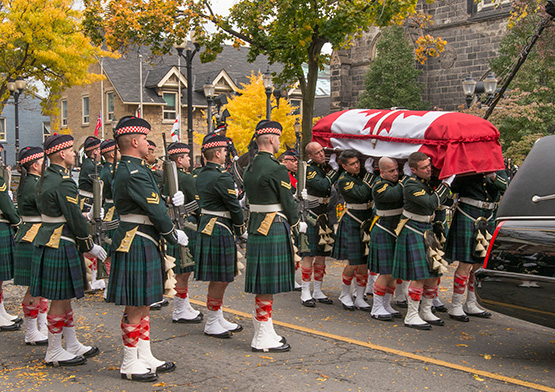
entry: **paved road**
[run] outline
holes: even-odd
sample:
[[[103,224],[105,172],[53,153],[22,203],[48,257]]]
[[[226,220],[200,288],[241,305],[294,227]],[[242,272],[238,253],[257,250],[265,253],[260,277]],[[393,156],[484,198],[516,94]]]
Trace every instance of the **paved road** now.
[[[452,321],[445,315],[446,327],[434,327],[432,331],[418,331],[406,328],[399,322],[389,323],[372,320],[367,312],[345,312],[337,301],[332,305],[319,305],[313,309],[301,307],[298,292],[277,295],[274,307],[274,321],[278,333],[284,335],[292,346],[291,353],[251,353],[250,346],[253,330],[250,314],[253,308],[254,297],[242,292],[243,276],[229,287],[224,303],[227,317],[242,324],[246,329],[229,340],[220,340],[204,336],[202,325],[184,325],[171,323],[171,306],[151,313],[152,324],[153,352],[158,358],[176,362],[178,368],[174,373],[160,375],[159,381],[151,384],[136,383],[120,379],[118,368],[122,357],[119,325],[122,309],[104,302],[100,292],[74,302],[78,335],[83,343],[98,345],[103,352],[83,366],[72,368],[47,368],[43,363],[45,347],[24,346],[22,331],[0,333],[0,391],[221,391],[423,391],[555,391],[555,330],[534,325],[497,314],[490,320],[474,320],[465,324]],[[338,298],[342,263],[330,262],[324,286],[332,298]],[[6,306],[11,313],[18,313],[23,290],[8,283],[4,284]],[[204,311],[206,283],[193,282],[189,290],[196,307]],[[444,278],[440,292],[443,301],[448,301],[452,279]]]

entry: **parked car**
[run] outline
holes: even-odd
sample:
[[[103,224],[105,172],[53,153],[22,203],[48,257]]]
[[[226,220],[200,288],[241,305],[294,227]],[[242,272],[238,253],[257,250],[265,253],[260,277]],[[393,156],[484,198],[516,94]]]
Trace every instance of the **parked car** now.
[[[484,307],[497,312],[555,329],[555,136],[548,136],[538,140],[511,182],[500,203],[496,220],[497,225],[490,243],[483,267],[476,272],[476,291],[479,302]]]

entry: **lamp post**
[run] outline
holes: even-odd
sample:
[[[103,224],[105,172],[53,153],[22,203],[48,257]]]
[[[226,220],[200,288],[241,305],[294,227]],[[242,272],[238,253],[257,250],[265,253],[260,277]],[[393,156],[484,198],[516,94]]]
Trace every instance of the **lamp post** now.
[[[297,118],[295,123],[294,126],[294,130],[296,137],[296,149],[300,156],[301,154],[301,140],[302,135],[301,130],[301,124],[299,123],[299,119]]]
[[[266,102],[266,118],[267,120],[271,120],[271,97],[273,89],[273,81],[268,66],[268,69],[264,75],[263,76],[263,83],[265,90],[265,92],[267,97]]]
[[[191,167],[194,167],[194,153],[193,130],[193,89],[192,64],[193,58],[200,48],[200,44],[195,39],[195,34],[190,34],[191,41],[195,49],[191,49],[186,42],[175,46],[178,53],[178,64],[179,72],[181,75],[180,60],[183,56],[186,62],[187,74],[187,129],[187,138],[190,149],[190,154],[192,161]],[[179,123],[181,128],[181,93],[179,93]],[[178,86],[181,86],[180,81]],[[179,88],[180,92],[181,88]]]
[[[208,105],[207,110],[207,134],[210,134],[212,130],[212,105],[214,100],[213,96],[214,98],[215,89],[213,84],[210,83],[208,84],[203,85],[203,88],[204,94],[207,100]]]
[[[475,97],[476,97],[479,108],[483,103],[489,106],[492,101],[494,97],[497,86],[497,80],[493,72],[489,72],[488,76],[482,81],[475,81],[470,74],[463,80],[462,85],[464,93],[466,97],[465,99],[467,108],[470,108]],[[482,95],[485,91],[486,95],[485,100],[482,100]]]
[[[17,77],[15,81],[10,78],[7,84],[7,87],[11,94],[14,98],[14,104],[15,112],[14,110],[15,132],[15,161],[17,162],[18,155],[19,151],[19,112],[18,104],[19,98],[24,89],[26,85],[26,81],[21,77]]]

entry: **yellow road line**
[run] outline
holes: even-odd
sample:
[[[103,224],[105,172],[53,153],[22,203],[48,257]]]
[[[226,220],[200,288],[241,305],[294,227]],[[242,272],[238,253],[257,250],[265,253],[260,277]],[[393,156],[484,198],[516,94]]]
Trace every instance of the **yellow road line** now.
[[[345,337],[308,328],[296,325],[278,321],[274,319],[273,324],[291,329],[336,340],[400,356],[428,363],[461,371],[485,377],[496,380],[542,391],[549,392],[555,392],[555,389],[547,386],[513,378],[452,363],[392,348],[382,346]],[[225,307],[222,310],[232,314],[247,318],[251,318],[253,315]],[[190,302],[204,307],[205,302],[190,299]]]

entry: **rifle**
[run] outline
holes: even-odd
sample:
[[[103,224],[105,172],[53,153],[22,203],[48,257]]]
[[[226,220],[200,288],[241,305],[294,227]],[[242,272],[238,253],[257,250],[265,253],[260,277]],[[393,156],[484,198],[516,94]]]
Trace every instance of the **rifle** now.
[[[181,206],[176,206],[170,205],[169,210],[169,214],[176,228],[180,230],[188,229],[197,232],[197,225],[188,220],[190,214],[198,208],[198,204],[195,199],[193,201]],[[169,159],[167,152],[167,144],[165,134],[163,134],[164,153],[163,170],[164,183],[167,184],[169,196],[173,197],[179,190],[178,183],[177,167],[175,162]],[[194,265],[194,263],[187,248],[180,246],[181,266],[183,268]]]
[[[91,223],[91,231],[93,239],[93,242],[99,245],[106,244],[111,245],[111,238],[105,236],[106,232],[117,228],[119,224],[119,220],[115,220],[107,222],[102,220],[101,215],[102,204],[103,196],[102,198],[103,182],[99,177],[96,156],[93,160],[94,166],[94,172],[91,176],[93,187],[93,201],[92,210],[93,219]]]
[[[297,183],[297,195],[299,212],[300,220],[315,227],[317,223],[313,216],[308,214],[309,209],[319,206],[317,201],[312,202],[303,198],[302,195],[306,189],[306,178],[307,162],[305,161],[299,160],[297,174],[298,178]],[[306,233],[299,233],[299,252],[304,253],[309,251],[308,239]]]

